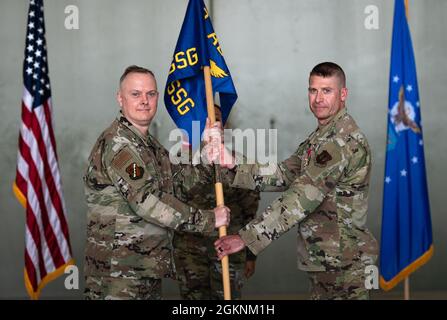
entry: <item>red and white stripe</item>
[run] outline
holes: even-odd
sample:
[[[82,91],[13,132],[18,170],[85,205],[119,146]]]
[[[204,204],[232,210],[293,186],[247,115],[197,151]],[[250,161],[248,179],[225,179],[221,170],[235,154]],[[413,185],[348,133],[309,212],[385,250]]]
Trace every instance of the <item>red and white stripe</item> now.
[[[51,98],[47,100],[40,106],[32,109],[33,97],[25,87],[22,102],[22,123],[20,131],[18,160],[15,184],[15,191],[21,201],[26,207],[26,235],[25,268],[27,288],[32,298],[37,298],[42,287],[49,281],[62,272],[65,266],[72,263],[72,256],[61,184],[61,180],[58,165],[55,141],[52,123],[52,115]]]

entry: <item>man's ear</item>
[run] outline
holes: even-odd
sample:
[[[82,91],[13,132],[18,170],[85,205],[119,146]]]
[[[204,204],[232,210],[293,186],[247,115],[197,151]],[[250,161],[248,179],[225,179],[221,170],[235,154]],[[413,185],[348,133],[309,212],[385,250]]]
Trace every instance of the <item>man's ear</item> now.
[[[120,90],[118,90],[116,96],[117,101],[120,107],[122,107],[122,98]]]
[[[345,102],[347,98],[348,94],[348,89],[345,87],[341,89],[341,96],[340,98],[342,102]]]

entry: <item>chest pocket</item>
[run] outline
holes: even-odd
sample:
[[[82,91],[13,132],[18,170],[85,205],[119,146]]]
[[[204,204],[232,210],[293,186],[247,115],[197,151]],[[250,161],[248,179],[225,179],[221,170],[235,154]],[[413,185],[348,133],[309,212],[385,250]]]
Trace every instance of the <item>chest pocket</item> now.
[[[165,149],[160,147],[156,145],[157,146],[150,147],[148,153],[149,157],[148,162],[151,162],[153,165],[157,180],[159,190],[169,194],[173,194],[174,188],[173,190],[172,174],[171,163],[169,159],[169,154]]]

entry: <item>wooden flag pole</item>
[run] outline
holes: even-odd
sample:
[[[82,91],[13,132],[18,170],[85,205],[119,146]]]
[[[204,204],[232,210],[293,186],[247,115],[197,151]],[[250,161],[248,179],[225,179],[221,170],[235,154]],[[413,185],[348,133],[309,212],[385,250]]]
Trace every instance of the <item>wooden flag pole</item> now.
[[[408,9],[409,7],[408,0],[405,0],[404,2],[405,10],[407,19],[407,21],[409,17],[408,16]]]
[[[204,75],[206,94],[207,108],[208,116],[212,125],[216,121],[215,117],[214,102],[211,77],[210,70],[210,66],[204,66]],[[221,261],[222,265],[222,275],[224,294],[224,300],[231,300],[230,280],[229,273],[229,261],[228,256],[224,256]],[[214,164],[216,181],[215,185],[216,206],[224,205],[224,201],[223,188],[221,176],[221,168],[219,164]],[[227,236],[226,226],[219,227],[219,237]]]
[[[404,300],[410,300],[410,291],[409,276],[405,278],[404,283]]]

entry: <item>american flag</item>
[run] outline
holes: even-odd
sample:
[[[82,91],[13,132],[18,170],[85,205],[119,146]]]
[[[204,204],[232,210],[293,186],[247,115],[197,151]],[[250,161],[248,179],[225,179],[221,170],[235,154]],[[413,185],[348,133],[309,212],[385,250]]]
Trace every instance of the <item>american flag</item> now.
[[[55,139],[53,130],[51,96],[46,47],[43,5],[43,0],[31,0],[29,6],[25,55],[23,67],[24,92],[22,99],[22,110],[17,169],[13,190],[20,203],[26,208],[25,261],[25,283],[27,291],[32,299],[37,299],[42,288],[49,282],[64,272],[65,267],[73,263],[61,183],[58,165]]]

